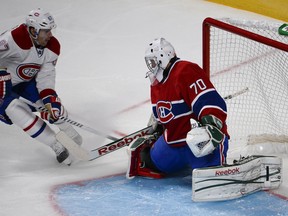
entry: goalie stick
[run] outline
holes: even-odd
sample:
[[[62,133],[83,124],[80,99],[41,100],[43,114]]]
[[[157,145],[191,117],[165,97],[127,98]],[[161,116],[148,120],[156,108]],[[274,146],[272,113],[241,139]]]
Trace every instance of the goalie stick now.
[[[71,124],[84,129],[98,135],[100,135],[109,139],[113,140],[113,142],[104,145],[98,148],[91,150],[90,153],[86,150],[81,147],[75,145],[77,145],[74,141],[70,140],[69,142],[65,135],[65,142],[63,143],[67,143],[66,148],[72,152],[78,159],[92,161],[100,157],[108,154],[129,145],[132,142],[138,138],[144,136],[149,134],[147,133],[151,130],[152,126],[151,125],[147,127],[128,135],[123,137],[119,139],[110,136],[95,130],[80,123],[74,121],[70,119],[62,117],[62,119],[66,121]],[[248,86],[247,88],[226,96],[225,95],[224,100],[228,100],[231,99],[248,91]],[[26,103],[41,111],[46,111],[48,110],[44,107],[38,106],[34,103],[24,98],[20,97],[20,99],[24,101]],[[59,134],[58,139],[62,139],[63,138],[63,134]]]
[[[59,118],[73,125],[86,130],[93,133],[109,139],[114,141],[104,145],[96,149],[94,149],[89,152],[78,145],[71,139],[66,135],[60,131],[56,136],[57,140],[61,142],[68,150],[72,154],[80,160],[87,161],[91,161],[128,145],[133,141],[138,138],[143,136],[148,135],[149,130],[151,130],[152,126],[149,126],[119,139],[105,134],[94,129],[84,125],[80,123],[64,117]],[[22,97],[18,98],[30,106],[35,108],[39,111],[47,112],[48,110],[44,107],[38,105]]]
[[[124,147],[129,145],[131,143],[137,139],[144,136],[149,135],[148,132],[151,130],[152,126],[148,126],[148,127],[142,129],[117,140],[90,151],[87,150],[83,148],[77,144],[69,137],[63,132],[61,131],[57,133],[56,138],[59,142],[65,146],[71,154],[79,160],[84,161],[92,161],[100,157],[108,154]]]
[[[139,138],[150,134],[147,133],[151,130],[152,126],[148,126],[148,127],[142,129],[117,140],[113,142],[107,144],[95,149],[91,150],[91,157],[89,161],[91,161],[115,151],[129,145],[131,143],[135,140]]]
[[[151,124],[150,126],[149,126],[131,134],[117,140],[113,142],[109,143],[91,151],[91,157],[90,161],[94,160],[100,157],[115,151],[129,145],[132,142],[138,138],[146,135],[150,135],[147,133],[151,130],[152,126]],[[224,100],[228,100],[233,98],[239,95],[243,94],[248,91],[248,87],[247,87],[244,89],[239,91],[229,95],[228,94],[225,98],[224,96]]]

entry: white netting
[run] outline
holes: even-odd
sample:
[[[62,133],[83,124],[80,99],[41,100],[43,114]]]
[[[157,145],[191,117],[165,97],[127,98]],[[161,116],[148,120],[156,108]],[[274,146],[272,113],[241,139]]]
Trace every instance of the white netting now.
[[[234,98],[227,100],[228,114],[227,124],[231,136],[230,145],[231,150],[249,154],[253,153],[251,149],[260,149],[257,147],[246,148],[250,144],[261,143],[262,153],[266,151],[271,153],[271,147],[265,147],[264,144],[279,143],[288,144],[288,140],[279,140],[274,137],[287,138],[288,134],[288,52],[261,43],[261,38],[258,42],[239,35],[235,32],[229,32],[214,26],[210,26],[210,52],[204,56],[209,55],[210,61],[210,76],[213,83],[223,97],[248,88],[248,91]],[[254,21],[234,20],[226,18],[221,21],[282,43],[288,45],[288,36],[283,36],[278,34],[278,28],[282,23],[273,23]],[[272,139],[261,140],[256,143],[254,137],[260,137],[263,135],[271,135]],[[285,144],[282,149],[288,149]]]

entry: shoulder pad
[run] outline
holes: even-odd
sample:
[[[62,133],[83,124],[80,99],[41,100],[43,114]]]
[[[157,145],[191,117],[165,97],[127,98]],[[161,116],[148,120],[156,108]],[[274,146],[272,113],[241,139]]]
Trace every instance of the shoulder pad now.
[[[16,28],[15,29],[11,31],[12,37],[17,45],[22,49],[30,49],[33,45],[30,37],[26,27],[24,24],[22,24]]]
[[[54,37],[52,37],[48,43],[46,47],[48,49],[55,53],[55,54],[59,56],[60,54],[60,44],[58,40]]]

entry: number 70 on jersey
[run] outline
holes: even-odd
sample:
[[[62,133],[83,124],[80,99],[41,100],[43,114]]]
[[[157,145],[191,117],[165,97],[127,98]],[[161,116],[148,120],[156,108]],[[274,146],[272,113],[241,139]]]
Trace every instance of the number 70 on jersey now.
[[[206,88],[207,90],[207,87],[203,80],[201,79],[199,79],[193,83],[189,86],[190,89],[194,89],[196,95],[201,91],[205,90]]]

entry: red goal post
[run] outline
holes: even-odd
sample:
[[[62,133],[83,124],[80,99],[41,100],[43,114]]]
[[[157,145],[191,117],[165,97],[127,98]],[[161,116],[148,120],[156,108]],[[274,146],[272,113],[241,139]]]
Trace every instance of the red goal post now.
[[[234,151],[242,154],[261,153],[271,153],[288,152],[288,36],[280,35],[278,29],[283,23],[263,21],[239,20],[228,18],[219,19],[207,18],[203,22],[203,68],[219,92],[223,97],[245,89],[249,89],[245,93],[238,96],[227,101],[228,117],[227,119],[228,129],[231,136],[230,147]]]

